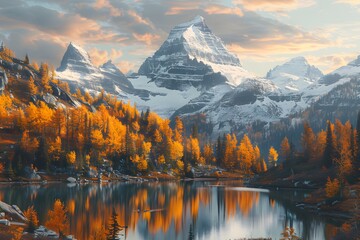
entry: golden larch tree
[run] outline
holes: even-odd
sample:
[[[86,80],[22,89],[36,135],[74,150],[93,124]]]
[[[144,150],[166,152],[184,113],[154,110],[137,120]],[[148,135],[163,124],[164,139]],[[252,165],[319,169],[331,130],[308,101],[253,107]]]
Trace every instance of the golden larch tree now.
[[[271,146],[269,150],[268,159],[269,165],[272,167],[276,167],[278,158],[278,154],[275,148]]]
[[[53,206],[53,209],[48,211],[48,219],[45,224],[46,227],[59,233],[60,236],[64,236],[64,235],[67,231],[68,227],[68,223],[67,210],[62,202],[58,199],[56,199]]]

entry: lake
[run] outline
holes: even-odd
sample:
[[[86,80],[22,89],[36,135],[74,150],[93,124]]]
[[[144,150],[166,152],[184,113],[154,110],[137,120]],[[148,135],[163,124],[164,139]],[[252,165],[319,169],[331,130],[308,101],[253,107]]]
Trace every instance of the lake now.
[[[197,182],[108,183],[100,184],[96,183],[81,185],[63,183],[31,185],[0,185],[0,199],[10,204],[15,204],[24,210],[30,205],[34,205],[39,215],[40,224],[45,224],[48,210],[52,208],[55,199],[59,199],[64,202],[69,214],[69,234],[75,235],[76,239],[83,240],[90,239],[95,230],[107,224],[114,207],[119,216],[119,222],[121,226],[128,226],[122,233],[122,237],[128,239],[188,239],[190,234],[196,239],[234,239],[263,237],[275,239],[280,239],[285,227],[293,227],[298,235],[304,239],[328,239],[334,227],[328,219],[307,212],[294,206],[290,199],[301,201],[307,192],[290,190],[272,190],[243,188],[240,182],[232,181],[221,182],[213,181]]]

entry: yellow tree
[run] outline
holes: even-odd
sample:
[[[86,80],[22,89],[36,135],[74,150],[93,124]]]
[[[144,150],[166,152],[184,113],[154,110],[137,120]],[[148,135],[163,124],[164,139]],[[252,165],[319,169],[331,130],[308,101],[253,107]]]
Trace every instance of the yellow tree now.
[[[4,126],[7,124],[10,114],[9,116],[9,111],[12,105],[12,99],[7,95],[1,95],[0,98],[0,126]]]
[[[175,161],[180,160],[183,156],[183,150],[184,152],[183,146],[182,144],[176,141],[171,141],[170,146],[169,153],[170,159],[171,161]]]
[[[58,161],[60,158],[62,147],[62,142],[60,137],[58,135],[55,140],[51,142],[50,142],[48,150],[49,155],[50,155],[53,160]]]
[[[231,169],[235,167],[236,163],[237,153],[236,148],[237,150],[237,140],[235,135],[233,133],[232,135],[228,134],[227,133],[225,140],[225,147],[224,160],[224,164],[226,168]]]
[[[34,79],[30,76],[29,80],[28,81],[28,89],[30,94],[32,95],[36,95],[38,93],[38,89],[36,85],[35,84]]]
[[[37,213],[34,208],[35,207],[31,206],[25,211],[24,212],[24,216],[27,218],[28,222],[27,231],[30,233],[34,233],[39,224],[39,222],[38,218]]]
[[[203,152],[203,155],[206,163],[209,164],[215,163],[216,160],[214,156],[213,150],[211,144],[207,143],[209,144],[205,144]]]
[[[326,131],[323,130],[319,132],[316,137],[316,150],[315,154],[316,160],[321,160],[324,154],[324,153],[326,146],[326,141],[327,135]]]
[[[50,92],[51,90],[51,88],[49,84],[49,68],[47,64],[46,63],[42,63],[40,68],[41,82],[41,83],[45,89],[45,90]]]
[[[105,141],[102,133],[100,130],[96,129],[91,131],[91,143],[93,147],[94,153],[97,160],[100,160],[100,157],[102,154],[103,149]]]
[[[302,136],[302,144],[304,153],[304,157],[305,161],[307,161],[314,158],[314,154],[315,150],[314,145],[315,147],[315,142],[316,138],[314,133],[312,129],[308,123],[306,122],[304,125],[304,130]]]
[[[269,164],[272,168],[273,167],[275,166],[276,168],[278,158],[278,154],[274,147],[271,146],[269,150],[268,159]]]
[[[73,165],[76,163],[76,155],[75,151],[72,151],[68,153],[67,152],[66,157],[68,164]]]
[[[337,143],[338,151],[338,155],[339,157],[334,161],[337,163],[338,167],[338,172],[340,183],[343,184],[346,176],[350,174],[353,168],[352,164],[353,160],[352,158],[351,143],[351,131],[352,131],[350,122],[345,123],[345,125],[342,125],[340,121],[336,119],[336,122],[335,127],[338,134],[338,139]]]
[[[250,140],[246,134],[245,134],[241,141],[237,151],[237,158],[239,162],[239,165],[242,170],[243,171],[249,173],[250,170],[252,165],[255,163],[255,156],[254,149]]]
[[[175,119],[175,123],[174,136],[174,141],[177,141],[181,143],[183,142],[183,130],[184,126],[183,128],[183,123],[181,119],[177,116]]]
[[[30,138],[29,133],[28,131],[24,131],[22,135],[22,136],[20,144],[21,149],[25,151],[26,152],[31,154],[35,152],[39,146],[39,143],[37,139],[35,138]]]
[[[60,136],[62,136],[63,131],[65,127],[65,114],[64,109],[60,108],[57,108],[54,113],[51,120],[53,129],[55,130],[57,135]]]
[[[190,138],[187,142],[187,152],[191,153],[190,154],[191,160],[197,163],[201,163],[199,162],[200,158],[200,151],[199,142],[197,138],[190,137]]]
[[[62,236],[67,232],[68,226],[67,210],[62,202],[58,199],[56,199],[53,206],[53,210],[49,210],[48,213],[48,219],[45,224],[46,227],[57,232]]]
[[[280,154],[284,160],[288,161],[290,160],[290,156],[291,152],[290,145],[287,137],[284,137],[284,138],[281,143],[280,148]]]

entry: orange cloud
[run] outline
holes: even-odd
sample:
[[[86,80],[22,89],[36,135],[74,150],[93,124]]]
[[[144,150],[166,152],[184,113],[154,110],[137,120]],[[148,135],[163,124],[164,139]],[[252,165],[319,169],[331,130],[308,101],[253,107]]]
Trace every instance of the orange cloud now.
[[[336,3],[341,3],[353,5],[358,6],[360,6],[360,1],[358,0],[337,0]]]
[[[153,27],[151,23],[147,20],[140,16],[139,14],[132,10],[129,10],[128,13],[136,22],[142,24],[147,25]]]
[[[133,33],[134,38],[139,41],[142,42],[143,42],[147,45],[151,45],[152,43],[153,42],[161,38],[159,37],[161,36],[154,34],[147,33],[145,34],[141,34]]]
[[[93,63],[98,66],[104,63],[109,60],[113,60],[117,59],[122,56],[123,52],[115,49],[111,49],[110,52],[109,52],[105,50],[100,50],[95,48],[91,48],[93,49],[90,49],[89,54]]]
[[[237,5],[237,4],[242,5],[245,9],[253,11],[260,11],[279,12],[285,12],[293,10],[300,8],[308,7],[314,5],[316,2],[313,0],[233,0],[233,3]]]
[[[114,7],[109,1],[110,0],[96,0],[96,2],[94,4],[94,8],[97,9],[102,9],[104,8],[109,10],[112,17],[113,16],[122,16],[122,13],[120,9]]]
[[[232,8],[223,6],[221,5],[215,4],[207,6],[204,10],[205,12],[211,15],[212,14],[232,14],[236,15],[243,16],[243,13],[241,9],[237,7]]]
[[[310,63],[324,70],[325,73],[329,73],[341,67],[346,65],[351,61],[357,58],[357,54],[351,53],[344,53],[342,54],[323,56],[308,56],[307,58],[309,62]]]
[[[165,14],[166,15],[176,15],[181,13],[185,11],[188,11],[196,9],[202,9],[203,4],[195,1],[191,2],[182,2],[176,3],[176,4],[171,6]]]
[[[135,66],[136,66],[133,62],[127,61],[122,61],[116,64],[122,72],[126,74],[127,73],[130,71],[136,71]]]

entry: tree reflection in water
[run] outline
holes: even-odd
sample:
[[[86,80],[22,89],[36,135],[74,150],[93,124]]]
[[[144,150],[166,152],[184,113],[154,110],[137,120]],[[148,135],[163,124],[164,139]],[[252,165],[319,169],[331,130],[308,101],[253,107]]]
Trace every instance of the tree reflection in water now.
[[[169,182],[165,183],[120,183],[77,185],[73,187],[68,187],[63,184],[50,184],[35,188],[31,186],[0,186],[0,194],[4,201],[16,205],[25,210],[30,205],[34,205],[39,215],[40,224],[46,220],[46,214],[53,204],[53,199],[60,198],[65,204],[69,213],[70,232],[79,239],[90,239],[91,235],[102,233],[108,222],[114,208],[118,215],[119,226],[127,226],[124,231],[124,235],[129,239],[193,239],[246,238],[263,237],[277,239],[287,226],[298,230],[297,234],[308,239],[321,239],[325,238],[326,223],[323,219],[319,219],[296,208],[285,199],[283,193],[266,192],[242,189],[225,186],[213,186],[214,182]],[[292,190],[288,195],[295,195]]]

